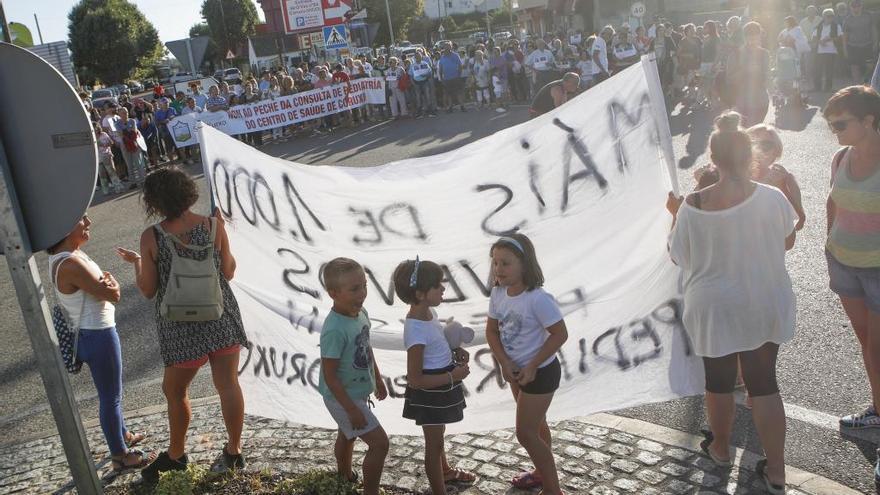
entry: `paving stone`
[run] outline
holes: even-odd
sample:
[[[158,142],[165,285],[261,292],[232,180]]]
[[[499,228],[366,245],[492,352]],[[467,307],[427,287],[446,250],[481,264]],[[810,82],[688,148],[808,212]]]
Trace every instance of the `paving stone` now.
[[[600,437],[606,436],[609,432],[608,429],[591,425],[586,425],[583,427],[582,434]]]
[[[553,437],[554,441],[571,442],[577,442],[580,437],[572,432],[565,430],[561,430]]]
[[[662,452],[664,447],[662,444],[649,440],[643,439],[639,439],[636,443],[636,447],[642,450],[648,451],[656,454]]]
[[[606,443],[605,441],[593,436],[585,436],[579,440],[579,443],[584,446],[596,449],[600,449],[604,447]]]
[[[606,470],[602,469],[594,469],[589,472],[589,476],[595,480],[600,481],[609,481],[614,478],[614,474]]]
[[[449,439],[450,442],[458,444],[465,444],[469,443],[472,439],[472,438],[474,438],[469,435],[465,434],[459,434],[461,435],[456,435]]]
[[[585,475],[588,471],[587,467],[585,467],[583,463],[579,462],[571,461],[567,461],[560,465],[560,467],[563,471],[573,475]]]
[[[639,464],[635,462],[623,459],[617,459],[611,462],[611,467],[617,470],[630,474],[634,473],[639,467]]]
[[[619,456],[628,456],[633,453],[633,448],[629,446],[618,443],[613,443],[607,447],[606,451]]]
[[[625,433],[615,431],[609,435],[610,439],[620,443],[629,444],[633,443],[635,439],[633,436]]]
[[[667,490],[674,494],[682,494],[689,493],[693,491],[693,487],[689,484],[678,480],[673,480],[667,484],[665,488]]]
[[[516,465],[520,462],[520,458],[516,456],[507,454],[503,454],[495,458],[494,462],[499,465],[506,467],[511,467]]]
[[[472,446],[480,448],[489,448],[494,444],[495,440],[491,438],[487,438],[483,437],[484,438],[477,438],[470,443]]]
[[[565,487],[575,491],[577,493],[583,493],[592,486],[591,482],[583,478],[579,477],[573,477],[567,479],[562,483]]]
[[[510,440],[514,438],[514,432],[509,430],[497,430],[493,432],[490,435],[500,440]]]
[[[693,465],[702,470],[707,471],[712,471],[718,469],[718,466],[711,459],[701,456],[697,456],[692,462]]]
[[[497,456],[498,453],[487,450],[481,449],[473,452],[472,458],[478,461],[486,463],[489,462]]]
[[[661,457],[650,452],[641,452],[635,457],[638,461],[648,466],[653,466],[659,463],[662,459]]]
[[[586,453],[586,458],[593,462],[597,464],[603,465],[610,461],[612,458],[611,456],[598,451],[593,450]]]
[[[599,485],[593,488],[589,493],[591,495],[619,495],[620,492],[611,488],[604,486]]]
[[[490,464],[483,464],[477,471],[478,474],[484,477],[492,479],[497,479],[501,471],[500,467]]]
[[[633,493],[637,491],[641,485],[638,481],[633,480],[625,478],[621,478],[613,481],[613,486],[625,492]]]
[[[696,471],[688,478],[694,484],[706,487],[713,487],[717,485],[721,482],[721,478],[717,476],[708,473],[704,471]]]
[[[572,445],[570,445],[564,448],[564,454],[570,457],[579,458],[583,457],[586,452],[586,450],[582,448]]]
[[[516,448],[518,444],[514,444],[509,442],[499,441],[491,446],[491,449],[499,452],[503,452],[507,453],[510,452]]]
[[[690,451],[682,449],[676,448],[671,448],[666,450],[665,455],[673,458],[680,461],[685,461],[694,455],[694,453]]]
[[[659,473],[655,471],[646,469],[640,471],[635,474],[636,478],[642,481],[651,485],[655,485],[661,482],[667,478],[666,474]]]
[[[690,469],[684,466],[677,464],[673,463],[669,463],[661,467],[660,470],[662,472],[669,475],[678,477],[683,476],[688,473]]]

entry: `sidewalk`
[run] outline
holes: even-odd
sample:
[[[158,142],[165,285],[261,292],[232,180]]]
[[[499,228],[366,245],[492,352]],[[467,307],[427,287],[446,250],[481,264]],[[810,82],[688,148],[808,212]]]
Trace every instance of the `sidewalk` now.
[[[699,437],[640,421],[606,414],[599,414],[551,425],[560,478],[566,493],[596,495],[633,494],[739,494],[766,493],[753,468],[760,457],[737,449],[735,467],[728,471],[717,469],[711,461],[699,453]],[[335,463],[331,449],[336,432],[268,419],[248,416],[245,423],[244,446],[249,463],[248,470],[270,469],[277,472],[298,473],[314,468],[332,469]],[[478,483],[460,493],[470,495],[522,495],[529,493],[510,488],[508,480],[517,472],[531,467],[526,452],[518,445],[511,428],[487,433],[447,436],[447,451],[452,465],[479,473]],[[45,438],[0,449],[0,494],[75,493],[58,436]],[[193,400],[193,415],[188,442],[190,460],[208,466],[224,444],[225,434],[216,397]],[[418,490],[428,486],[423,471],[423,438],[394,436],[382,480],[382,484],[409,490]],[[151,435],[143,445],[145,449],[163,450],[168,444],[164,405],[143,409],[127,416],[128,426],[134,431],[148,431]],[[788,495],[843,495],[860,493],[823,477],[787,467]],[[87,434],[100,475],[104,477],[110,470],[108,452],[97,421],[86,422]],[[115,479],[114,484],[127,483],[140,477],[137,473]],[[360,463],[365,447],[360,441],[356,448],[356,466]]]

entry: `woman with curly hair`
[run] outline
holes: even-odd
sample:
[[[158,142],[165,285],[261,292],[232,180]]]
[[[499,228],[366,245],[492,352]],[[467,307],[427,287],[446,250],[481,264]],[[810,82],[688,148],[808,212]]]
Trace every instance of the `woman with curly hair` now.
[[[236,265],[219,208],[211,218],[190,211],[198,198],[197,186],[188,175],[174,166],[155,171],[147,176],[143,190],[143,202],[147,216],[163,218],[160,222],[149,227],[143,232],[140,241],[140,253],[119,247],[117,251],[121,258],[134,266],[138,288],[145,297],[155,300],[157,333],[165,368],[162,388],[167,400],[170,437],[170,447],[141,472],[145,481],[156,482],[161,472],[187,469],[188,460],[185,450],[185,438],[192,415],[187,390],[200,367],[210,361],[213,383],[218,393],[228,438],[221,453],[210,469],[215,472],[244,468],[245,460],[240,447],[244,416],[244,402],[237,375],[240,347],[250,345],[245,333],[238,305],[228,283],[233,277]],[[199,321],[176,321],[161,312],[163,300],[167,293],[173,257],[201,261],[212,251],[222,299],[222,315],[217,320]],[[213,245],[213,250],[204,248]]]

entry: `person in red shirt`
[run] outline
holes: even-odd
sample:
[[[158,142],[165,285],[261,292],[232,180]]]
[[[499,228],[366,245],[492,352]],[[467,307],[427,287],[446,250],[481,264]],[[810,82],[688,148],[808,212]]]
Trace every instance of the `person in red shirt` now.
[[[158,100],[164,96],[165,90],[162,84],[157,84],[153,89],[154,100]]]
[[[345,94],[348,95],[351,89],[350,76],[346,73],[343,64],[336,64],[333,69],[332,80],[332,84],[345,84]],[[350,127],[354,127],[354,122],[352,118],[352,111],[348,110],[342,112],[341,118],[347,122]]]

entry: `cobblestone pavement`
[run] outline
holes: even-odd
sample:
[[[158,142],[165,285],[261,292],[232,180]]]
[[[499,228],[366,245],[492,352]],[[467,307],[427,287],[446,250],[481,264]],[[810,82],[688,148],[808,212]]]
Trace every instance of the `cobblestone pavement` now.
[[[558,469],[566,493],[597,495],[633,494],[738,494],[765,493],[753,469],[758,455],[737,450],[735,467],[731,470],[718,470],[710,460],[697,452],[699,439],[691,435],[636,420],[603,414],[551,424]],[[280,421],[248,416],[245,423],[244,446],[250,470],[269,468],[276,472],[297,473],[313,468],[332,468],[335,464],[332,453],[335,431],[285,423]],[[518,444],[511,428],[485,433],[447,436],[447,452],[453,465],[478,473],[479,479],[473,486],[460,490],[465,495],[524,495],[531,492],[512,489],[507,481],[517,472],[531,468],[527,454]],[[58,436],[45,438],[0,449],[0,494],[75,493]],[[394,436],[381,483],[409,490],[419,490],[427,487],[427,480],[423,473],[424,443],[421,437]],[[208,465],[219,452],[225,440],[225,432],[215,397],[194,402],[188,447],[191,461]],[[131,430],[151,432],[144,448],[162,450],[168,444],[164,408],[157,406],[140,411],[126,420]],[[859,493],[824,478],[788,467],[789,495],[820,494],[841,495]],[[110,466],[108,452],[99,426],[91,421],[86,425],[88,438],[99,473],[110,483],[125,483],[136,480],[139,474],[129,474],[114,480],[109,477]],[[365,446],[359,441],[356,448],[356,465],[360,465]]]

